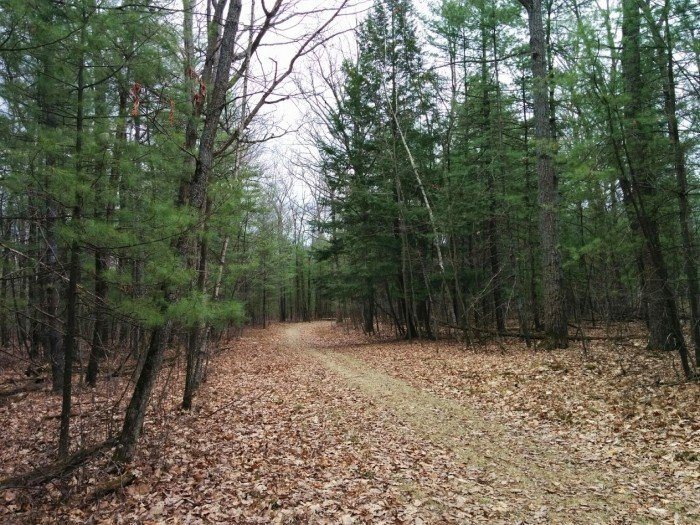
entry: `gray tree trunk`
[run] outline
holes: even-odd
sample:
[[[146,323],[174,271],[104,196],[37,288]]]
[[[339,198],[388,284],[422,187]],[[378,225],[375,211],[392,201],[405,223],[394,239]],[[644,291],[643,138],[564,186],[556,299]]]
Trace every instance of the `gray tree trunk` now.
[[[626,98],[624,110],[625,148],[628,175],[622,174],[620,182],[628,207],[632,208],[636,220],[634,227],[643,235],[643,251],[642,255],[644,284],[643,289],[648,315],[650,335],[648,344],[650,348],[678,350],[685,376],[693,375],[689,365],[687,351],[678,313],[675,296],[669,284],[668,274],[660,243],[658,224],[653,210],[657,203],[656,178],[651,162],[652,156],[648,142],[648,135],[643,128],[645,107],[645,98],[642,88],[640,33],[641,19],[640,6],[638,0],[623,0],[622,35],[622,55],[621,59],[623,87]]]
[[[565,348],[568,344],[568,333],[566,301],[563,283],[564,278],[559,243],[558,218],[559,199],[558,180],[554,164],[554,156],[556,152],[556,143],[552,138],[552,133],[549,90],[549,78],[546,61],[546,51],[541,0],[519,0],[527,10],[530,36],[531,58],[531,65],[533,77],[533,108],[535,127],[535,143],[538,179],[539,231],[542,254],[542,289],[543,321],[547,345],[554,348]]]

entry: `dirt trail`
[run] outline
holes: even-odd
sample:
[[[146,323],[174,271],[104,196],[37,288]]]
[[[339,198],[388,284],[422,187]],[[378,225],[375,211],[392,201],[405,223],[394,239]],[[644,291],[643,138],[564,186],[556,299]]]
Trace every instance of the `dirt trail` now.
[[[290,345],[307,353],[349,385],[357,389],[372,402],[390,410],[405,429],[417,437],[438,447],[445,448],[460,467],[478,470],[481,479],[497,480],[498,492],[511,494],[516,508],[510,516],[530,522],[546,517],[546,522],[569,522],[582,523],[625,522],[624,518],[635,505],[634,499],[625,486],[625,480],[611,475],[610,470],[596,470],[587,465],[573,462],[564,445],[548,443],[533,435],[513,435],[512,430],[496,423],[491,419],[469,407],[457,402],[414,387],[399,379],[374,368],[368,363],[349,354],[346,349],[335,345],[331,348],[312,343],[315,325],[292,325],[284,328]],[[536,513],[517,511],[517,501],[529,501],[528,508],[538,508]],[[481,503],[490,501],[488,496],[480,498]]]

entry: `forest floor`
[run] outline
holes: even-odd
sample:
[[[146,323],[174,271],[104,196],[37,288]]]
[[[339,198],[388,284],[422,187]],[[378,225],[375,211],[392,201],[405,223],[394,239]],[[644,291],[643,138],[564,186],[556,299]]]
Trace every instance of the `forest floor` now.
[[[590,344],[585,353],[578,347],[557,351],[529,349],[519,342],[471,346],[453,342],[407,342],[367,337],[327,321],[249,330],[216,358],[193,411],[185,414],[176,409],[181,381],[165,382],[146,426],[143,447],[132,467],[135,482],[100,499],[91,498],[92,488],[104,481],[107,458],[39,489],[12,489],[0,494],[0,522],[161,523],[554,523],[700,523],[700,390],[697,384],[680,382],[674,355],[649,353],[640,344],[612,348],[609,342]],[[60,400],[43,392],[31,392],[0,407],[0,426],[16,430],[0,449],[0,477],[26,469],[28,458],[48,450],[44,433],[53,433],[56,421],[44,416],[58,410]]]

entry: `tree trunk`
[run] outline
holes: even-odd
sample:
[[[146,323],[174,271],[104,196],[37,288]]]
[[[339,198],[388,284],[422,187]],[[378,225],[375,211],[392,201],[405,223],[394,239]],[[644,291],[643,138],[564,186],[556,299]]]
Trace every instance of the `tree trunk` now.
[[[2,255],[2,260],[0,264],[2,268],[2,281],[0,284],[0,346],[7,348],[12,340],[11,331],[8,320],[10,309],[6,306],[9,300],[8,297],[9,280],[11,257],[9,248],[4,248]],[[0,224],[2,224],[2,238],[9,241],[12,228],[12,220],[3,218],[3,211],[9,207],[9,202],[4,202],[4,199],[0,199]]]
[[[45,355],[51,366],[53,392],[60,392],[63,386],[63,364],[64,356],[62,346],[60,320],[58,316],[59,306],[59,279],[58,246],[56,232],[58,217],[58,204],[51,195],[51,183],[57,164],[57,160],[52,151],[46,152],[44,181],[45,201],[44,233],[45,247],[41,256],[42,263],[38,267],[39,285],[42,289],[43,303],[42,307],[44,320],[41,337]],[[38,83],[37,95],[40,108],[42,124],[48,133],[55,133],[59,124],[57,112],[57,101],[51,85],[55,77],[54,66],[54,57],[50,53],[51,48],[47,47],[42,58],[42,70]]]
[[[159,371],[162,363],[166,343],[170,337],[173,322],[169,320],[162,326],[158,327],[153,330],[148,348],[145,355],[142,368],[137,380],[135,388],[126,411],[125,417],[114,458],[117,463],[126,463],[132,459],[143,426],[143,422],[150,397]]]
[[[665,27],[666,40],[663,38],[653,18],[649,20],[658,50],[658,56],[659,68],[663,78],[664,106],[667,122],[668,134],[672,152],[674,168],[678,190],[679,218],[681,236],[683,248],[682,253],[688,292],[688,300],[690,312],[690,332],[694,347],[696,365],[700,368],[700,287],[691,226],[693,222],[691,204],[690,206],[685,153],[680,136],[678,121],[672,38],[669,23],[668,0],[665,5],[663,22]],[[647,8],[646,14],[650,14]]]
[[[678,350],[685,376],[691,377],[691,372],[674,294],[668,281],[668,274],[662,251],[656,218],[649,208],[654,209],[656,197],[655,176],[651,163],[652,155],[649,148],[648,135],[643,128],[645,119],[644,111],[646,99],[642,89],[640,35],[641,15],[638,0],[623,0],[622,41],[622,67],[623,87],[626,98],[624,110],[625,126],[625,149],[629,178],[622,174],[620,184],[629,206],[633,209],[636,222],[635,226],[643,237],[644,292],[648,314],[650,334],[648,345],[652,348]]]
[[[95,252],[95,318],[91,350],[86,373],[86,381],[88,385],[95,386],[99,370],[99,364],[106,354],[106,346],[109,339],[109,325],[107,315],[107,298],[109,287],[105,274],[108,269],[109,253],[104,247],[98,247]],[[117,126],[114,141],[114,148],[108,186],[106,190],[96,181],[96,217],[102,215],[106,224],[110,222],[115,211],[114,200],[116,193],[116,189],[120,176],[120,168],[121,154],[126,144],[126,114],[127,94],[124,88],[120,86],[119,91],[119,104]],[[97,173],[98,180],[103,175],[101,166],[98,166]],[[106,93],[101,92],[100,95],[103,99]]]
[[[218,52],[218,59],[214,84],[207,107],[205,120],[199,143],[195,169],[189,189],[189,205],[202,216],[206,207],[208,180],[214,162],[214,146],[220,117],[225,105],[234,55],[239,22],[242,6],[241,0],[233,0],[230,4]],[[172,321],[168,320],[164,325],[154,330],[144,364],[131,399],[119,439],[119,445],[115,454],[115,460],[122,463],[128,461],[132,458],[152,389],[161,366],[164,350],[172,329]],[[188,255],[187,244],[180,239],[178,243],[182,259],[186,260]],[[173,294],[164,288],[164,297],[166,304],[174,300]],[[217,5],[224,5],[223,1]]]
[[[374,292],[370,284],[367,291],[367,295],[363,303],[362,307],[363,329],[364,332],[369,334],[374,333],[374,321],[375,317],[374,308]]]
[[[556,143],[553,139],[550,118],[550,103],[548,89],[549,81],[546,63],[546,53],[541,0],[519,0],[525,7],[528,13],[533,81],[533,112],[534,116],[538,181],[539,230],[542,253],[543,319],[547,347],[564,348],[568,345],[568,330],[562,267],[559,243],[558,218],[559,202],[558,179],[554,164],[554,156],[556,152]]]
[[[58,453],[59,458],[64,458],[68,456],[70,445],[70,423],[72,404],[72,378],[73,362],[78,349],[77,331],[78,327],[78,311],[77,290],[80,277],[80,246],[78,238],[74,238],[71,247],[68,290],[66,295],[67,309],[66,328],[64,344],[65,357],[64,362],[64,372]],[[85,38],[85,25],[87,21],[83,10],[83,28],[81,32],[77,84],[76,140],[75,145],[76,179],[79,189],[82,178],[82,165],[83,145],[85,70],[83,46]],[[73,227],[78,229],[81,219],[81,205],[82,197],[78,191],[82,190],[76,190],[72,221]]]

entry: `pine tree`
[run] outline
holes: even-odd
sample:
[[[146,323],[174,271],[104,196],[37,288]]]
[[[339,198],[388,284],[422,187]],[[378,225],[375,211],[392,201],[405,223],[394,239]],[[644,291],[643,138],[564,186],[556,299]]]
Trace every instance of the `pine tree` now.
[[[560,199],[554,156],[556,151],[556,141],[551,124],[550,90],[549,86],[551,81],[547,70],[545,38],[542,3],[540,0],[519,0],[528,13],[532,77],[534,132],[538,179],[539,229],[542,257],[543,304],[544,311],[543,322],[549,345],[555,348],[562,348],[568,346],[568,332],[566,299],[564,289],[558,219]]]

